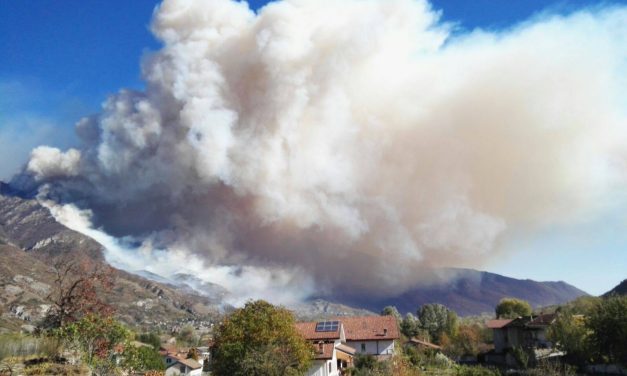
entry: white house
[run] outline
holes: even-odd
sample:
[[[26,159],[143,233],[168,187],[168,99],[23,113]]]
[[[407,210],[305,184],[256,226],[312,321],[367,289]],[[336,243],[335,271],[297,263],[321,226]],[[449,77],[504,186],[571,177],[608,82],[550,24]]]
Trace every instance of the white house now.
[[[203,363],[205,359],[202,355],[203,353],[201,349],[199,349],[201,356],[198,361],[191,359],[187,359],[188,349],[181,349],[172,344],[161,345],[159,352],[163,358],[166,368],[165,375],[168,376],[178,375],[193,376],[198,376],[202,375]]]
[[[343,325],[345,332],[346,344],[355,349],[357,353],[364,354],[369,354],[381,358],[385,358],[391,356],[395,353],[395,340],[401,339],[397,321],[394,316],[364,316],[362,317],[346,317],[338,318]]]
[[[172,360],[166,367],[165,376],[201,376],[202,372],[202,364],[201,364],[193,359],[185,359],[177,358],[176,360]]]
[[[343,370],[352,365],[352,361],[355,350],[345,344],[345,336],[343,326],[338,320],[332,321],[297,323],[296,327],[303,337],[313,343],[315,350],[314,360],[310,368],[305,375],[309,376],[339,376],[343,374]]]

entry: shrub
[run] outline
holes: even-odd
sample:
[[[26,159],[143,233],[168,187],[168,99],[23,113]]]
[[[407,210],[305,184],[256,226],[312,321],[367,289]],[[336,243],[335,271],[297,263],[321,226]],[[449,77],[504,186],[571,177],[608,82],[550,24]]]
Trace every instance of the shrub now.
[[[547,360],[541,360],[535,368],[528,370],[527,375],[530,376],[576,376],[576,371],[575,367],[570,366],[566,364],[556,362],[552,362]]]
[[[500,376],[501,374],[498,369],[482,367],[483,366],[457,366],[455,375],[460,376]]]

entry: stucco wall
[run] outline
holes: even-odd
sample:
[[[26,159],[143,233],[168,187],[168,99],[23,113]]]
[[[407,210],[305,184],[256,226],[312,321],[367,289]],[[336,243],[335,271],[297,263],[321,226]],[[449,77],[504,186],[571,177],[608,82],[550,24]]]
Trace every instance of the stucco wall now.
[[[339,376],[338,368],[337,367],[337,363],[336,352],[334,351],[333,355],[333,359],[329,360],[315,360],[312,365],[307,372],[305,376]],[[331,364],[331,373],[328,372],[329,368],[329,364]]]
[[[348,341],[347,345],[354,348],[357,353],[362,353],[374,355],[394,354],[394,341],[390,340],[380,340],[378,341]],[[362,344],[365,344],[365,351],[362,351]]]

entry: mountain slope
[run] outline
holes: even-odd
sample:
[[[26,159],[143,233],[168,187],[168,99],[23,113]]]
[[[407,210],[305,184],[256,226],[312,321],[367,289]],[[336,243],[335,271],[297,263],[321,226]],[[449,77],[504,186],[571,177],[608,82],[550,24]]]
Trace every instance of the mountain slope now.
[[[619,295],[627,295],[627,278],[620,283],[612,289],[603,295],[604,296]]]
[[[0,307],[0,327],[14,329],[25,323],[33,323],[43,316],[50,302],[47,298],[54,286],[54,282],[51,268],[52,260],[59,256],[69,259],[87,260],[96,264],[106,265],[101,245],[92,239],[69,229],[55,221],[47,209],[38,204],[35,200],[0,193]],[[116,307],[118,317],[127,323],[149,325],[165,325],[183,320],[197,320],[206,319],[214,315],[218,308],[215,300],[192,291],[184,291],[176,286],[151,280],[119,270],[113,269],[115,284],[106,299]]]
[[[343,296],[339,298],[346,304],[378,312],[385,306],[390,305],[396,306],[401,313],[414,312],[422,305],[429,303],[440,303],[454,310],[461,315],[477,315],[487,312],[491,313],[500,299],[504,297],[514,297],[526,300],[534,307],[565,303],[587,293],[564,282],[539,282],[531,280],[521,280],[507,277],[492,273],[466,269],[442,269],[434,271],[438,274],[448,276],[428,286],[417,287],[397,296],[380,298],[374,297],[363,298],[359,297]]]
[[[92,239],[69,229],[58,223],[36,200],[20,197],[6,185],[0,184],[0,306],[6,307],[0,318],[0,326],[9,326],[9,320],[15,325],[28,316],[33,321],[42,314],[48,302],[46,298],[52,285],[48,262],[58,256],[86,257],[99,263],[105,264],[101,245]],[[347,293],[326,296],[292,307],[299,317],[318,317],[361,314],[380,311],[384,306],[395,305],[402,313],[414,312],[424,303],[441,303],[453,309],[461,315],[471,315],[494,311],[495,306],[502,297],[515,297],[527,300],[535,307],[564,303],[587,293],[563,282],[540,282],[510,278],[491,273],[465,269],[441,269],[427,272],[439,276],[438,282],[427,286],[417,287],[398,296],[376,297],[364,294],[358,295]],[[155,323],[202,318],[215,313],[227,293],[221,286],[203,283],[194,276],[179,274],[171,281],[143,270],[137,275],[115,269],[116,283],[108,300],[116,304],[120,318],[127,322],[151,325]]]

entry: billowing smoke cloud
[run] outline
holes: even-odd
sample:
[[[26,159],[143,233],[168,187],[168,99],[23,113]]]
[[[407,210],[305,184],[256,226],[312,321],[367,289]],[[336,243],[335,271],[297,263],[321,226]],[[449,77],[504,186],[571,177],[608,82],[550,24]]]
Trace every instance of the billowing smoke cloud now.
[[[221,268],[245,269],[312,278],[319,290],[337,288],[374,293],[399,292],[421,281],[420,267],[478,264],[498,251],[499,240],[509,232],[580,220],[600,212],[623,186],[621,168],[626,138],[625,84],[627,32],[627,8],[603,9],[564,16],[546,16],[503,32],[477,31],[455,36],[426,2],[406,0],[287,0],[271,3],[256,14],[243,3],[224,0],[209,1],[167,0],[154,12],[153,32],[165,45],[142,62],[146,92],[123,91],[108,99],[101,114],[84,119],[76,126],[83,147],[65,152],[42,147],[34,151],[27,170],[38,184],[47,186],[49,199],[91,210],[95,226],[116,237],[147,238],[152,247],[192,253],[206,262],[208,275]],[[243,273],[227,272],[244,285],[258,284]],[[298,283],[289,276],[278,280],[284,284]]]

